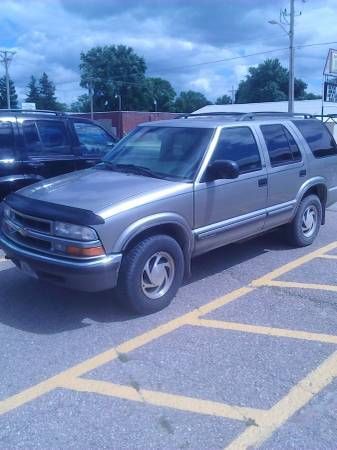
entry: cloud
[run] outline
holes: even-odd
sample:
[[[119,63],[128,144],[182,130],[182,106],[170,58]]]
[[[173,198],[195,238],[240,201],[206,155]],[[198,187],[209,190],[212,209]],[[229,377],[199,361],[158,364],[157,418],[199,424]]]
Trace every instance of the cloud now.
[[[280,57],[282,64],[287,65],[287,51],[283,51],[213,64],[197,65],[205,62],[233,58],[276,48],[288,47],[287,37],[279,27],[268,24],[268,20],[278,18],[278,9],[288,5],[288,0],[172,0],[165,2],[161,0],[64,0],[1,0],[0,22],[2,46],[15,49],[17,53],[10,68],[11,74],[17,86],[20,96],[24,95],[25,88],[31,75],[39,76],[45,70],[56,85],[58,98],[69,103],[84,91],[79,86],[79,71],[80,53],[96,45],[124,44],[132,46],[136,52],[145,58],[148,68],[148,75],[161,76],[169,80],[177,92],[187,89],[201,90],[211,100],[226,93],[246,75],[249,66],[258,64],[268,57]],[[298,0],[295,7],[302,9],[302,15],[296,18],[296,43],[302,44],[337,40],[335,36],[335,19],[336,15],[335,0],[317,0],[304,3]],[[296,76],[304,79],[312,90],[320,93],[321,74],[328,47],[306,47],[296,51]]]

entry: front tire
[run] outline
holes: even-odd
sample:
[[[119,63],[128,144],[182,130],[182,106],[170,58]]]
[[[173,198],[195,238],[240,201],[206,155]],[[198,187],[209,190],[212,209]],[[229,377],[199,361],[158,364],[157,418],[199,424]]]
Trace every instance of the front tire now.
[[[322,220],[322,205],[319,198],[315,195],[307,195],[301,202],[295,217],[291,223],[287,227],[288,239],[293,246],[301,247],[311,245],[315,239],[319,231]]]
[[[148,314],[156,312],[164,308],[169,305],[182,283],[184,272],[184,257],[182,249],[176,240],[166,235],[155,235],[147,238],[137,244],[127,252],[123,260],[119,276],[118,293],[120,301],[130,309],[139,314]]]

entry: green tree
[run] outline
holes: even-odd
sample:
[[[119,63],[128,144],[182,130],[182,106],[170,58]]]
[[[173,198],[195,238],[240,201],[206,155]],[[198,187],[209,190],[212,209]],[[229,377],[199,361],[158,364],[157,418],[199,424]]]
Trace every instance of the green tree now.
[[[91,81],[93,88],[93,98],[95,110],[110,110],[116,108],[116,94],[121,95],[122,101],[122,109],[127,110],[139,110],[143,108],[145,92],[145,77],[146,65],[144,59],[136,54],[132,48],[123,45],[113,46],[95,47],[85,53],[81,52],[81,62],[80,66],[81,76],[81,86],[88,89]]]
[[[4,76],[0,78],[0,108],[5,109],[8,107],[7,102],[7,96],[6,77]],[[9,82],[10,98],[11,108],[17,108],[18,106],[18,98],[17,96],[15,87],[14,83],[10,78]]]
[[[70,109],[70,111],[75,112],[90,112],[90,102],[89,95],[87,94],[81,94],[83,95],[79,96],[77,100],[71,104]]]
[[[169,81],[158,77],[150,77],[146,79],[146,87],[145,100],[150,104],[148,109],[154,106],[154,100],[158,101],[157,102],[157,111],[173,111],[174,107],[174,100],[176,96],[176,93]]]
[[[220,105],[231,104],[232,102],[232,100],[228,95],[224,94],[216,99],[215,103],[216,105]]]
[[[27,86],[28,92],[25,101],[35,103],[37,108],[41,107],[40,106],[40,99],[41,101],[39,89],[38,87],[36,78],[32,75],[29,82]]]
[[[289,73],[287,69],[283,67],[278,59],[267,59],[256,67],[250,67],[246,79],[240,82],[236,95],[236,103],[268,102],[288,100],[288,77]],[[295,78],[294,89],[295,100],[304,99],[308,95],[306,92],[307,85],[303,80]]]
[[[164,111],[168,112],[174,110],[174,100],[176,96],[176,93],[173,88],[169,81],[161,78],[150,78],[146,78],[145,84],[144,103],[144,109],[148,110],[150,111],[154,109],[154,102],[157,101],[157,111]]]
[[[175,101],[175,109],[177,112],[188,113],[195,111],[207,105],[212,104],[202,93],[195,91],[190,90],[188,91],[182,91]]]
[[[40,99],[39,98],[38,108],[48,110],[60,110],[60,105],[57,101],[55,94],[55,86],[53,82],[49,80],[48,76],[44,71],[39,81],[39,87],[38,87]]]

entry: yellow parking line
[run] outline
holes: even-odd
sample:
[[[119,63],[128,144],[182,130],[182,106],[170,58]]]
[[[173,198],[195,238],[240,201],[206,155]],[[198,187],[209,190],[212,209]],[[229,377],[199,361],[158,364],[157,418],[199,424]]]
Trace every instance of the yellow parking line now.
[[[244,432],[227,447],[227,450],[241,450],[256,447],[260,445],[265,441],[281,426],[293,415],[302,408],[316,395],[337,377],[337,352],[334,352],[331,356],[324,361],[319,367],[315,369],[294,387],[276,404],[270,409],[265,417],[257,427],[253,426],[248,427]]]
[[[299,267],[304,264],[336,248],[337,248],[337,242],[333,242],[328,245],[295,260],[288,263],[288,264],[284,265],[256,280],[251,283],[251,286],[255,287],[259,287],[263,286],[268,285],[267,283],[277,278],[294,269]]]
[[[323,254],[325,255],[320,255],[319,258],[329,259],[333,260],[337,260],[337,255]]]
[[[262,285],[265,286],[287,288],[309,289],[318,290],[337,292],[337,285],[314,284],[313,283],[291,282],[287,281],[271,280],[272,281],[267,281]]]
[[[122,353],[127,353],[138,348],[185,325],[188,325],[189,321],[198,316],[202,313],[205,314],[214,310],[252,291],[254,289],[242,287],[238,289],[184,315],[170,321],[134,338],[93,357],[66,370],[51,378],[6,399],[0,402],[0,415],[4,414],[37,398],[63,385],[72,378],[81,376],[88,372],[117,358]]]
[[[190,324],[196,326],[200,326],[208,328],[212,328],[235,331],[264,335],[297,339],[327,343],[337,344],[337,336],[325,334],[308,332],[304,331],[269,327],[252,325],[243,323],[229,322],[219,320],[197,319],[190,320]]]
[[[92,393],[149,404],[162,407],[167,407],[183,411],[215,416],[242,421],[252,420],[258,423],[265,418],[266,410],[256,409],[236,406],[232,406],[228,404],[179,395],[156,391],[141,389],[137,390],[130,386],[115,384],[108,382],[90,379],[74,378],[67,381],[63,386],[64,388],[71,389],[76,391]]]

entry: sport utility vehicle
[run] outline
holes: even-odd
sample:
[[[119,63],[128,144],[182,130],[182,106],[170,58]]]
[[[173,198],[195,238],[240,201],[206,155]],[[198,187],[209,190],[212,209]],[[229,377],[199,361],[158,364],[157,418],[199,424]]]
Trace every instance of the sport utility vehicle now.
[[[0,200],[9,193],[28,185],[41,180],[97,164],[116,142],[115,138],[100,126],[89,120],[68,116],[62,113],[47,111],[0,110]]]
[[[325,217],[325,209],[337,200],[337,146],[327,128],[318,120],[302,116],[270,114],[241,114],[224,116],[204,115],[143,124],[122,140],[96,167],[30,186],[6,198],[0,240],[7,255],[21,269],[33,277],[77,289],[96,291],[118,287],[117,293],[121,299],[139,313],[154,312],[168,305],[181,285],[184,274],[189,274],[191,258],[215,248],[282,226],[294,246],[306,246],[313,242]]]

